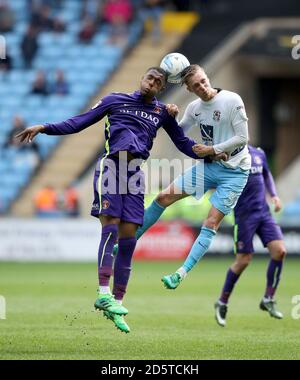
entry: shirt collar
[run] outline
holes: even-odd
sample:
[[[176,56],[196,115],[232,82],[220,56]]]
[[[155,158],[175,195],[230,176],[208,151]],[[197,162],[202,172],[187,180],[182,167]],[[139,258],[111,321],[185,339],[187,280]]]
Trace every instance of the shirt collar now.
[[[136,99],[142,99],[141,91],[139,90],[138,90],[133,93],[133,94]],[[157,105],[158,105],[158,101],[156,97],[153,97],[152,102],[150,103],[154,104],[153,103]]]

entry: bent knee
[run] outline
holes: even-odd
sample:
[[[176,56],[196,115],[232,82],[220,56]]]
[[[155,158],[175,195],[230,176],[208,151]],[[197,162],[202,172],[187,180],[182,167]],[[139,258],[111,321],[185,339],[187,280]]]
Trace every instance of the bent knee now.
[[[245,269],[250,263],[252,259],[252,254],[237,254],[236,262],[235,262],[237,266],[241,268],[241,269]]]
[[[285,248],[286,247],[282,247],[278,248],[274,253],[273,251],[272,258],[275,260],[280,261],[284,260],[285,256],[286,256],[287,252]]]

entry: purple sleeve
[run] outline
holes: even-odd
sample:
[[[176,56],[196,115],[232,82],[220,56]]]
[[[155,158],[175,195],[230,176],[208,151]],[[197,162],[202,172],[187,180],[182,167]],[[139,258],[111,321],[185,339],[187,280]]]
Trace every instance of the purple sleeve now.
[[[108,96],[103,98],[99,103],[90,110],[83,114],[72,117],[66,121],[55,123],[44,123],[45,129],[44,133],[48,135],[63,135],[77,133],[101,120],[108,112],[112,100],[112,96]]]
[[[184,133],[182,129],[174,118],[168,115],[165,120],[163,127],[173,142],[180,151],[188,156],[193,158],[195,159],[199,159],[199,157],[193,152],[192,148],[196,143],[195,141],[191,139],[184,135]]]
[[[277,196],[276,188],[272,174],[268,166],[267,161],[265,154],[264,153],[263,166],[263,175],[266,188],[271,197]]]

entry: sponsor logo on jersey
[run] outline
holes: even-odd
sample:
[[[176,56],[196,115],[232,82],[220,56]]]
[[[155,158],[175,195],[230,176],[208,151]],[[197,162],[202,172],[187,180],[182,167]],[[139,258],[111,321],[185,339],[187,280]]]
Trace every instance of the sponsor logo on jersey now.
[[[122,113],[133,114],[142,118],[152,121],[156,127],[159,124],[160,120],[159,118],[150,114],[145,111],[137,110],[124,109],[120,109],[121,114]]]
[[[262,164],[262,160],[260,156],[255,155],[254,158],[254,160],[255,164],[260,165]]]
[[[205,145],[213,145],[213,126],[200,123],[200,127],[202,140]]]
[[[213,120],[218,122],[219,121],[220,121],[221,112],[217,110],[216,109],[213,113]]]
[[[252,166],[250,170],[251,172],[251,174],[262,174],[263,172],[263,166],[261,165],[259,166]]]
[[[195,113],[196,118],[197,117],[201,115],[201,112],[197,113]]]

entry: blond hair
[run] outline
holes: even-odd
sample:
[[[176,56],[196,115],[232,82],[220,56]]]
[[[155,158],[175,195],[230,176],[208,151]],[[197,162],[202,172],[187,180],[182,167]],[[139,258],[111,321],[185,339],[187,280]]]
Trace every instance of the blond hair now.
[[[199,70],[204,72],[205,73],[204,69],[199,65],[197,64],[192,64],[184,69],[181,74],[181,80],[182,84],[186,84],[188,78],[193,75],[197,73]]]

